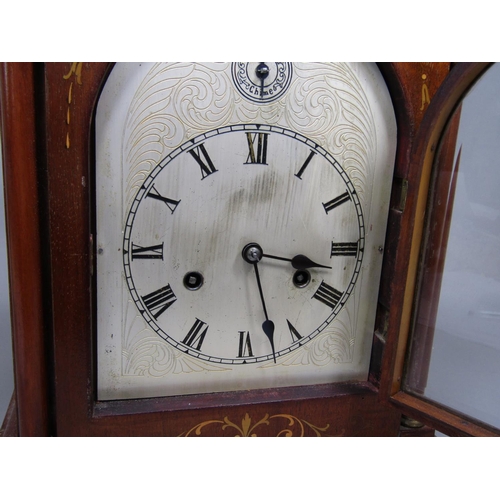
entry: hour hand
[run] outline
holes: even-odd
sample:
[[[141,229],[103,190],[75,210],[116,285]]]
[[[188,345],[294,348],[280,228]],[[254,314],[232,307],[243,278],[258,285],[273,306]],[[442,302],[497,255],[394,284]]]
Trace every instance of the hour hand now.
[[[262,325],[262,328],[270,343],[275,364],[276,360],[274,341],[274,334],[275,326],[273,321],[269,319],[266,306],[259,272],[258,263],[262,257],[262,248],[257,243],[252,243],[245,246],[242,252],[242,256],[245,261],[253,265],[261,301],[263,308],[265,318],[266,318]]]
[[[297,255],[291,259],[272,255],[268,254],[261,255],[264,257],[291,262],[293,268],[299,270],[317,267],[317,268],[321,268],[332,269],[332,267],[316,263],[304,255],[301,254]]]

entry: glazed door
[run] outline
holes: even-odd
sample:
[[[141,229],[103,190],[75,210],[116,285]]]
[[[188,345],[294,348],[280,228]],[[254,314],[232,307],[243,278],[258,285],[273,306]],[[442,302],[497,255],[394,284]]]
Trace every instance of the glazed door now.
[[[497,260],[498,236],[497,220],[498,206],[497,188],[499,183],[496,155],[498,113],[497,94],[500,80],[497,65],[477,64],[459,64],[452,71],[432,103],[416,143],[415,163],[421,166],[420,192],[417,200],[415,230],[409,269],[412,274],[407,283],[405,311],[399,336],[399,352],[409,334],[405,364],[402,355],[398,355],[391,397],[396,404],[449,435],[499,435],[498,376],[500,346],[498,338],[498,274],[499,264]]]

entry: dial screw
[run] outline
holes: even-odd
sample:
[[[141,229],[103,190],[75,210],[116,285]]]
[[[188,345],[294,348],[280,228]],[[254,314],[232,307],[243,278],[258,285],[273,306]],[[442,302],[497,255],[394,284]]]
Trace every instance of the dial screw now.
[[[242,256],[245,261],[252,264],[257,263],[261,260],[263,255],[263,251],[259,244],[253,243],[249,243],[243,248],[242,252]]]
[[[270,70],[266,63],[262,62],[257,66],[256,71],[256,73],[258,77],[262,80],[266,79],[269,76]]]

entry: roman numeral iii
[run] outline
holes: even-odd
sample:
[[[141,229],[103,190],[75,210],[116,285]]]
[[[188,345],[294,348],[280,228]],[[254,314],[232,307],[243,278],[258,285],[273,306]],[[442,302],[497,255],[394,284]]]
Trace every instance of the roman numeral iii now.
[[[331,247],[331,257],[336,256],[356,256],[358,248],[358,242],[348,242],[350,243],[342,242],[336,243],[332,242]]]
[[[327,282],[322,281],[322,282],[313,296],[316,299],[333,309],[337,304],[342,296],[342,293],[326,283]]]

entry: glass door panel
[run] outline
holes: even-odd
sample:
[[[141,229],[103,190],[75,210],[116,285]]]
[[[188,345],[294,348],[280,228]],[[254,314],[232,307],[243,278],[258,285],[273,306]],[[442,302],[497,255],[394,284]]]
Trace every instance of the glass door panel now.
[[[441,143],[445,145],[438,153],[428,211],[427,232],[424,242],[413,334],[404,390],[493,426],[500,427],[500,95],[500,64],[494,64],[476,83],[455,112]]]

